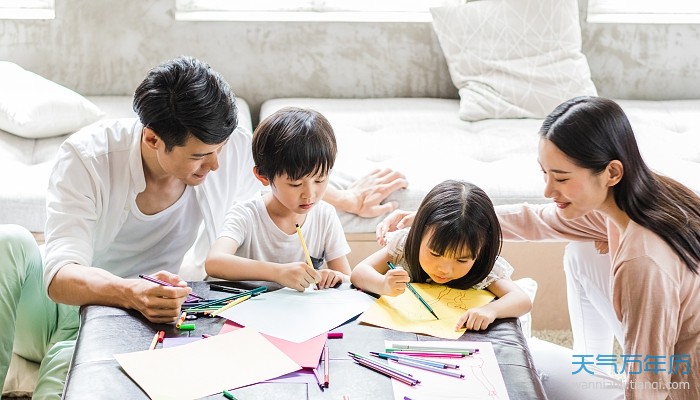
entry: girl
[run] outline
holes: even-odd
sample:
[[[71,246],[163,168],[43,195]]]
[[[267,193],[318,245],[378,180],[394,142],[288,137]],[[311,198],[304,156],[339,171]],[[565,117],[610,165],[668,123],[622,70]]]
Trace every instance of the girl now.
[[[405,291],[407,283],[411,281],[441,284],[460,289],[487,289],[496,295],[499,299],[484,306],[467,310],[456,323],[455,329],[485,330],[496,318],[518,317],[528,312],[532,305],[528,296],[509,279],[513,269],[505,260],[499,257],[501,246],[501,231],[492,203],[484,191],[472,184],[463,181],[447,180],[434,187],[426,196],[418,209],[412,229],[399,230],[389,238],[386,246],[364,260],[353,269],[350,280],[356,287],[382,295],[397,296]],[[387,260],[400,267],[389,271]]]

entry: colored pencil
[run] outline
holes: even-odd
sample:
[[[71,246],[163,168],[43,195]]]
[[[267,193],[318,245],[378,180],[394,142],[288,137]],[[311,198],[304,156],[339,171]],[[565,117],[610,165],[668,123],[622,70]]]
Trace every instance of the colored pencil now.
[[[241,297],[230,302],[224,306],[211,313],[211,316],[216,316],[222,312],[252,297],[249,295],[245,295],[247,296]]]
[[[416,290],[410,282],[405,284],[408,288],[414,295],[425,307],[435,318],[439,320],[439,317],[438,317],[430,306],[424,299]],[[387,262],[388,265],[390,269],[395,269],[396,267],[391,262]]]
[[[464,374],[456,371],[453,371],[443,368],[436,367],[425,364],[412,361],[401,358],[402,359],[397,359],[391,360],[397,363],[429,371],[458,378],[464,378]]]
[[[307,264],[313,269],[314,269],[313,263],[310,256],[306,243],[304,239],[299,225],[297,223],[296,226],[296,230],[302,246],[305,256]],[[316,282],[316,287],[318,290],[318,282]]]
[[[225,303],[249,295],[254,296],[267,290],[267,286],[263,286],[247,291],[243,293],[236,294],[220,299],[208,301],[200,305],[194,306],[187,308],[188,312],[195,312],[200,311],[203,309],[210,308],[213,306]]]
[[[404,350],[415,351],[438,352],[469,352],[473,353],[478,351],[478,349],[472,348],[445,347],[437,346],[427,346],[407,344],[395,343],[390,346],[395,349]]]
[[[324,346],[323,352],[324,368],[324,385],[327,389],[329,386],[329,369],[330,363],[329,348],[328,346]]]
[[[374,352],[370,352],[370,355],[380,358],[389,360],[404,359],[411,361],[423,363],[429,365],[436,367],[443,368],[449,368],[456,369],[460,366],[456,364],[449,364],[431,360],[427,360],[415,357],[392,354]]]
[[[354,358],[353,360],[357,363],[367,368],[375,371],[406,384],[411,386],[415,386],[419,381],[412,379],[407,378],[401,375],[397,374],[392,370],[379,368],[374,364],[368,362],[364,359]]]
[[[209,289],[215,291],[227,292],[234,293],[243,293],[248,291],[246,289],[242,289],[231,287],[220,285],[215,284],[211,283],[210,285],[209,283]]]
[[[377,368],[390,372],[394,374],[399,375],[406,379],[411,380],[415,380],[418,384],[419,381],[414,378],[413,375],[394,368],[388,365],[380,363],[356,353],[348,352],[349,355],[355,360],[362,360],[368,363],[373,365]]]
[[[153,350],[156,348],[159,338],[159,336],[160,332],[156,332],[149,347],[149,350]]]
[[[137,275],[143,279],[150,281],[150,282],[158,284],[162,286],[174,287],[174,285],[156,278],[149,275],[141,274]],[[206,300],[205,298],[193,292],[192,292],[188,295],[202,300]]]
[[[422,357],[443,358],[462,358],[466,356],[472,355],[473,353],[464,352],[454,353],[429,352],[416,352],[396,350],[390,349],[386,349],[386,353],[398,354],[406,356]]]

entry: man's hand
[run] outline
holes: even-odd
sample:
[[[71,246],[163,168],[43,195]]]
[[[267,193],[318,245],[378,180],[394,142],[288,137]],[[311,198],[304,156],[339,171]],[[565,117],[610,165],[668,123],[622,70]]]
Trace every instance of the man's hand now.
[[[128,307],[138,311],[146,317],[150,322],[157,323],[167,323],[177,321],[180,314],[180,309],[182,304],[186,299],[192,290],[176,275],[166,271],[161,271],[153,275],[156,278],[165,281],[174,285],[173,287],[164,286],[142,279],[134,279],[129,286],[131,292],[129,297],[131,303]]]
[[[411,226],[416,213],[397,209],[392,212],[377,225],[375,233],[377,242],[381,246],[386,246],[386,234],[390,232],[405,228]]]
[[[382,203],[386,198],[398,189],[406,188],[408,184],[404,175],[396,171],[389,169],[382,170],[375,170],[352,183],[345,191],[344,197],[344,201],[338,203],[339,208],[344,211],[368,218],[375,217],[390,212],[399,205],[394,201]]]

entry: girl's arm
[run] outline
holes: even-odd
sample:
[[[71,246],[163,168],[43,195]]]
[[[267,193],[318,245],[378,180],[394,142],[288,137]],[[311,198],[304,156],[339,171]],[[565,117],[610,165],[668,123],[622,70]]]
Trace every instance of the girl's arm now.
[[[386,248],[382,248],[362,261],[353,269],[350,279],[354,286],[366,291],[382,295],[396,296],[404,292],[406,288],[406,284],[410,280],[407,272],[401,268],[397,268],[393,270],[389,270],[387,263],[390,259],[389,255]]]
[[[464,327],[469,330],[484,330],[497,318],[519,317],[530,311],[532,307],[532,303],[527,294],[523,291],[511,280],[506,278],[496,280],[486,288],[499,298],[484,306],[470,309],[461,316],[457,323],[456,331]]]
[[[215,241],[207,256],[205,267],[207,274],[213,277],[234,281],[251,280],[261,280],[270,281],[300,291],[304,291],[306,287],[315,284],[319,279],[318,272],[306,263],[297,262],[282,264],[254,260],[234,255],[239,245],[236,241],[228,237],[221,237]]]

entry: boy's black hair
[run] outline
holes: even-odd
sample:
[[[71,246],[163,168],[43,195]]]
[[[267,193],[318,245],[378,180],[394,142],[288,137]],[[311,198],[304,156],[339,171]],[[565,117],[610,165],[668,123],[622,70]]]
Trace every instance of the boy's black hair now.
[[[290,180],[297,180],[307,176],[316,175],[320,173],[326,175],[333,167],[337,152],[337,147],[334,132],[328,120],[317,111],[306,109],[287,107],[276,112],[261,121],[254,131],[252,146],[254,161],[259,174],[272,181],[280,175],[286,174]]]
[[[229,86],[222,77],[207,64],[192,57],[181,56],[164,63],[152,69],[134,92],[133,107],[143,125],[153,130],[165,143],[166,151],[171,151],[174,146],[184,146],[190,134],[206,144],[219,144],[227,140],[238,124],[236,102]]]

